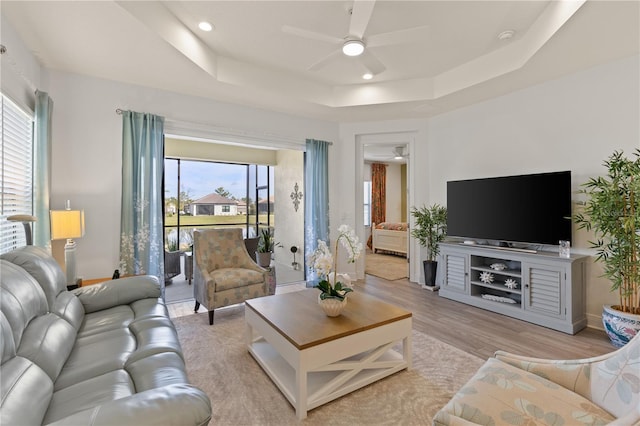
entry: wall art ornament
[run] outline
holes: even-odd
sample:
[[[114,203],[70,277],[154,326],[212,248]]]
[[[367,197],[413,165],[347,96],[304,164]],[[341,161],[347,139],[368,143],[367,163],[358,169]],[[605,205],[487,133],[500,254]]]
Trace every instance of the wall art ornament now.
[[[290,195],[291,199],[292,199],[295,211],[297,212],[299,207],[300,202],[303,196],[303,193],[299,191],[299,187],[297,181],[294,186],[294,190],[293,191]]]

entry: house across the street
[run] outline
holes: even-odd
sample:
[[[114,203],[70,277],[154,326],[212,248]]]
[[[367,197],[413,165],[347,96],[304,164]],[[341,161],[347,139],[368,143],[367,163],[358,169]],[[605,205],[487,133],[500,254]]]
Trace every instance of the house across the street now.
[[[211,193],[191,203],[189,207],[189,211],[193,216],[206,215],[218,215],[222,216],[229,215],[238,215],[238,201],[222,196],[216,193]]]

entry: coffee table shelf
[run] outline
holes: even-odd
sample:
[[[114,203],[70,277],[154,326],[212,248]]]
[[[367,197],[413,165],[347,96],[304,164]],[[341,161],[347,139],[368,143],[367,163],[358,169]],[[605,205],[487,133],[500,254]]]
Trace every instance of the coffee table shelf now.
[[[314,303],[310,293],[295,296],[277,295],[248,301],[245,315],[247,326],[247,345],[250,353],[296,410],[298,419],[306,418],[307,411],[401,370],[411,368],[411,313],[362,294],[357,302],[351,303],[351,311],[345,311],[342,318],[327,318],[316,303],[309,312],[307,303]],[[295,329],[302,320],[298,315],[308,315],[316,310],[322,314],[304,321],[314,322],[318,340],[305,340],[310,335],[297,335]],[[289,326],[284,322],[271,308],[280,303],[288,304]],[[373,305],[375,309],[386,310],[387,314],[376,318],[362,312]],[[296,309],[289,298],[306,305]],[[317,297],[317,289],[299,292],[313,292],[313,296]]]

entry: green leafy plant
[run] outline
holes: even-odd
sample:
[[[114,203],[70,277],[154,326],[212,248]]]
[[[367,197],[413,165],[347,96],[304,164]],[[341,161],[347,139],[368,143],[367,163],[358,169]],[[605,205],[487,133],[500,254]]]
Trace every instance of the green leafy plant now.
[[[257,250],[260,253],[266,253],[273,252],[276,247],[282,247],[281,243],[274,241],[274,235],[270,228],[263,228],[260,233],[260,238],[258,243]]]
[[[447,230],[446,224],[447,222],[447,208],[438,204],[434,204],[428,207],[423,205],[421,208],[413,207],[410,214],[416,219],[415,226],[411,231],[411,235],[417,239],[421,246],[426,247],[428,251],[428,260],[434,261],[439,253],[439,243],[445,239]]]
[[[597,250],[596,259],[604,264],[604,276],[612,282],[611,291],[618,291],[620,304],[612,308],[628,313],[640,314],[640,149],[634,152],[635,159],[626,158],[622,151],[615,151],[603,164],[607,169],[607,175],[591,178],[583,184],[580,193],[587,195],[587,200],[582,207],[583,211],[573,216],[579,228],[594,232],[596,239],[588,243]]]

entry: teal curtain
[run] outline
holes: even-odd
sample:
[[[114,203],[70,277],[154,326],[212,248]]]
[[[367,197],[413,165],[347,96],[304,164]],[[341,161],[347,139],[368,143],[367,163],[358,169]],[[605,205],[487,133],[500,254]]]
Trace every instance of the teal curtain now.
[[[36,93],[34,129],[33,162],[33,215],[38,219],[32,224],[33,244],[50,250],[51,245],[51,239],[49,217],[50,201],[52,136],[51,130],[53,102],[47,93],[38,90]]]
[[[311,139],[306,139],[306,147],[304,173],[305,181],[305,258],[317,249],[317,241],[322,240],[329,243],[329,199],[328,176],[328,152],[329,142]],[[308,283],[315,283],[318,278],[316,273],[309,268],[305,261],[306,278]]]
[[[121,213],[120,266],[121,274],[145,274],[157,276],[164,291],[163,207],[162,202],[164,151],[163,128],[164,118],[146,113],[123,111],[122,152],[122,190]]]

